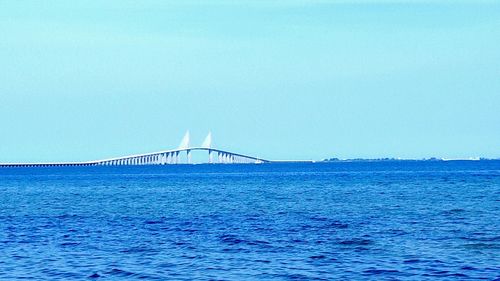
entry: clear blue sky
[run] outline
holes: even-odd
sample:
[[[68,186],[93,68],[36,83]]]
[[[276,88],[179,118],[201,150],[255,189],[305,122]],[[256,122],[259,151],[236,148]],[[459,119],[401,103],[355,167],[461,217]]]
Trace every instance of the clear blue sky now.
[[[371,157],[500,157],[500,1],[213,1],[4,1],[0,2],[0,162],[18,161],[85,160],[172,148],[177,146],[185,131],[190,130],[194,140],[201,141],[210,129],[218,147],[272,159],[306,159]]]

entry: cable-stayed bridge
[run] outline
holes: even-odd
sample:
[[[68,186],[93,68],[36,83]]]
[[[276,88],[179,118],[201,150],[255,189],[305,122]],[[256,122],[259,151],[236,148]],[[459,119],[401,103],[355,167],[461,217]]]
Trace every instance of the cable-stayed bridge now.
[[[0,167],[39,167],[62,166],[112,166],[135,165],[158,165],[181,164],[192,164],[192,153],[195,151],[203,151],[207,153],[207,163],[216,164],[216,163],[225,164],[254,164],[267,163],[271,161],[260,158],[219,149],[212,147],[212,136],[209,132],[201,146],[191,146],[190,141],[190,133],[187,131],[178,148],[150,153],[130,155],[106,159],[81,162],[65,162],[31,163],[0,163]]]

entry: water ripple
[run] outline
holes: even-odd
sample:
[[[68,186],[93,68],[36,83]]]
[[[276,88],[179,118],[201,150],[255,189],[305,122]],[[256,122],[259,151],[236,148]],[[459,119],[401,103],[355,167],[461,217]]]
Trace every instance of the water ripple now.
[[[200,165],[181,167],[121,167],[0,170],[0,280],[346,280],[426,280],[438,278],[444,280],[496,280],[500,271],[500,235],[498,198],[500,194],[500,162],[458,163],[429,163],[416,161],[416,163],[351,163],[231,166]]]

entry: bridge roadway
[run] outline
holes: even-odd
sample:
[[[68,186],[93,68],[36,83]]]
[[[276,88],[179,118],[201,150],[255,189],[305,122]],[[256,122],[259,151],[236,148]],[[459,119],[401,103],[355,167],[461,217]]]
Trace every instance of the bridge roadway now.
[[[181,152],[186,152],[186,163],[191,164],[191,153],[194,151],[208,151],[208,163],[235,164],[251,163],[256,164],[273,162],[264,159],[213,148],[203,147],[191,147],[189,148],[185,148],[161,151],[152,153],[140,154],[126,156],[99,160],[80,162],[65,162],[31,163],[0,163],[0,167],[53,167],[76,166],[107,166],[130,165],[156,165],[181,164]],[[214,159],[214,154],[216,154],[218,158]]]

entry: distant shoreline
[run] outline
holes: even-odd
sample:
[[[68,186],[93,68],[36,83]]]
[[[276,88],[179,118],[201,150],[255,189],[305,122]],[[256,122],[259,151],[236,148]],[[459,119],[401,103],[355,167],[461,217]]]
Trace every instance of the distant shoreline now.
[[[321,161],[316,162],[387,162],[394,162],[399,161],[404,162],[408,161],[409,162],[422,161],[433,162],[437,162],[460,161],[496,161],[500,160],[500,159],[496,158],[484,158],[480,157],[476,158],[437,158],[431,157],[433,158],[413,159],[390,158],[374,158],[370,159],[370,158],[366,159],[362,158],[344,159],[340,159],[336,158],[325,159]]]

